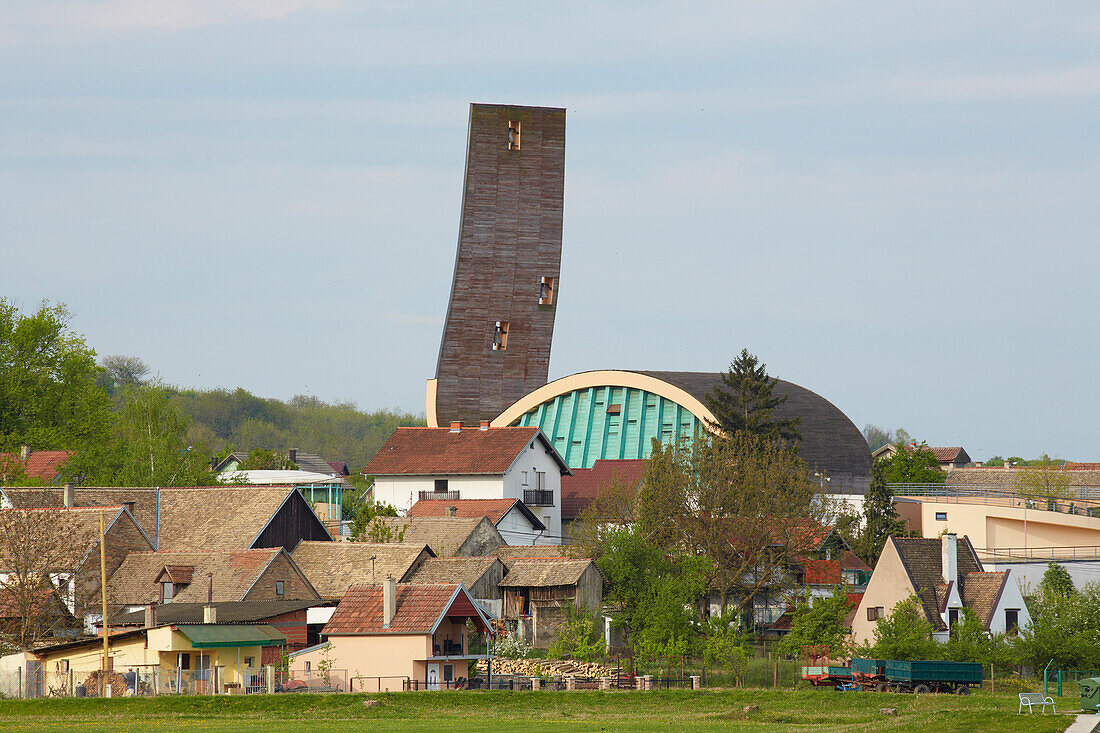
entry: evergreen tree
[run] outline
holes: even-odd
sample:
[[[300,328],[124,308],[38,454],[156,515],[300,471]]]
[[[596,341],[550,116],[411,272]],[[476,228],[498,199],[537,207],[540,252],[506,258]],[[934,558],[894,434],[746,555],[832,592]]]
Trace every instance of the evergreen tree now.
[[[898,517],[894,508],[893,497],[886,480],[886,466],[883,461],[875,461],[871,471],[871,481],[863,505],[863,535],[860,550],[861,558],[873,567],[884,546],[886,539],[892,534],[901,534],[904,530],[904,524]]]
[[[772,395],[777,379],[767,377],[766,364],[761,364],[756,356],[743,349],[741,353],[731,364],[728,372],[722,375],[722,384],[715,387],[706,397],[706,404],[717,420],[709,426],[714,430],[722,431],[730,437],[740,432],[745,432],[771,440],[778,439],[794,442],[800,440],[799,417],[784,419],[775,417],[775,409],[787,401],[787,395],[781,397]]]
[[[1050,562],[1041,582],[1040,588],[1043,593],[1048,593],[1062,597],[1067,597],[1073,595],[1076,591],[1072,578],[1064,566],[1053,562]]]

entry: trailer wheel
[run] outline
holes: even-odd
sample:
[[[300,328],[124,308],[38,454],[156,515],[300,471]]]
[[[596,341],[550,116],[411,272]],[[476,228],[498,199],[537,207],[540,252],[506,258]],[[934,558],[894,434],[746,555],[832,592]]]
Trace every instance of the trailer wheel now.
[[[917,684],[913,689],[914,694],[920,695],[921,694],[928,694],[932,691],[929,686],[924,684]]]
[[[962,685],[955,689],[955,694],[959,696],[966,696],[970,695],[970,689],[967,685]]]
[[[875,692],[882,693],[887,692],[889,688],[886,682],[880,682],[875,685],[874,690]]]

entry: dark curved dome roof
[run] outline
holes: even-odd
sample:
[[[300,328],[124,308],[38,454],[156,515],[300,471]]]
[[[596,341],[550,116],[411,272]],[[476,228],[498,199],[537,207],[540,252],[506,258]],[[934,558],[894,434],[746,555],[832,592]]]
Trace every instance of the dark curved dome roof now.
[[[802,458],[812,467],[823,468],[830,479],[828,490],[832,493],[865,493],[870,482],[871,454],[863,435],[853,422],[838,408],[826,399],[810,390],[777,378],[774,394],[787,396],[787,401],[776,409],[776,415],[783,418],[800,417],[799,430],[801,434],[800,450]],[[656,371],[637,371],[683,389],[706,405],[708,395],[721,381],[722,373]]]

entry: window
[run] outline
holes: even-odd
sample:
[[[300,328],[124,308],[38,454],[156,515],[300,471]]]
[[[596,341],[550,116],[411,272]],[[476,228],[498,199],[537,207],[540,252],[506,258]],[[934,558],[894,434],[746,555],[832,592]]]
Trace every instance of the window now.
[[[948,628],[949,634],[953,637],[955,634],[959,619],[959,608],[950,608],[948,612]]]
[[[883,610],[884,612],[884,607],[867,607],[867,621],[876,621],[884,617]]]
[[[162,602],[167,603],[171,602],[174,596],[174,585],[171,581],[162,582]]]
[[[285,591],[285,581],[277,580],[275,583],[275,592],[277,596],[283,596]]]
[[[528,486],[528,471],[521,471],[521,486]]]
[[[554,300],[555,282],[555,278],[551,277],[542,277],[540,283],[539,300],[538,305],[552,305]]]
[[[178,659],[178,668],[184,670],[190,669],[190,654],[181,652]]]
[[[450,682],[454,680],[454,664],[446,664],[445,663],[443,673],[444,671],[443,678],[445,682]]]
[[[542,471],[535,471],[536,485],[536,490],[545,490],[546,486],[546,472]]]
[[[1019,609],[1006,609],[1005,614],[1005,622],[1006,634],[1015,635],[1018,630],[1018,625]]]
[[[521,146],[521,122],[517,120],[508,122],[507,141],[507,150],[519,150]]]
[[[434,482],[434,491],[439,492],[446,492],[448,489],[448,479],[435,479]]]
[[[255,668],[254,657],[244,657],[245,666],[247,669],[251,669]]]
[[[947,521],[947,512],[935,512],[935,521]]]
[[[497,321],[494,328],[492,346],[492,350],[506,350],[509,330],[509,322],[505,321]]]
[[[304,671],[309,672],[311,671],[311,662],[307,660],[304,664]]]

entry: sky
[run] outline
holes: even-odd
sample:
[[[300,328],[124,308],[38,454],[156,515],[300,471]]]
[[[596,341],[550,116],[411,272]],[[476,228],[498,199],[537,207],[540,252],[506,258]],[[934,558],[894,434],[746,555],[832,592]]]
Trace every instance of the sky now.
[[[998,454],[1098,461],[1100,310],[1100,6],[1093,2],[643,2],[557,3],[345,2],[335,0],[3,0],[0,14],[0,294],[30,312],[44,299],[68,305],[76,329],[99,354],[140,355],[166,383],[195,388],[239,387],[270,398],[305,395],[423,413],[425,380],[433,376],[457,241],[470,102],[556,106],[568,108],[563,258],[550,377],[601,368],[721,371],[746,346],[777,376],[806,386],[837,405],[859,426],[900,427],[932,445],[963,445],[975,460]]]

